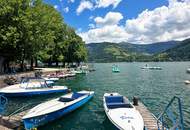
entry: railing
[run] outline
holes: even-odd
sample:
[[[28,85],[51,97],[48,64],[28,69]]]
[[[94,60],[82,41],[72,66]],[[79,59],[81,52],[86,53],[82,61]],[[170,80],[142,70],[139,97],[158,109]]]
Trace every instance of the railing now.
[[[158,116],[157,120],[158,130],[167,130],[165,129],[174,130],[184,130],[183,117],[182,108],[181,99],[178,97],[174,96],[169,103],[165,108],[163,112]],[[176,113],[174,115],[174,111],[171,110],[172,106],[172,105],[176,105],[176,109],[177,109]],[[178,113],[179,118],[175,117]],[[177,105],[173,103],[176,103],[173,101],[177,101]]]

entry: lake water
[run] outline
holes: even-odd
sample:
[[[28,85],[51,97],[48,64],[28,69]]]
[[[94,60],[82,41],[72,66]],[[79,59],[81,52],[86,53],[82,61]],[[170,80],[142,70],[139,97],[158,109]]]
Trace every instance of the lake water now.
[[[163,70],[143,70],[140,68],[146,64],[146,63],[117,63],[121,71],[120,73],[113,73],[111,71],[113,63],[100,63],[94,64],[96,71],[90,73],[86,75],[81,75],[69,80],[60,80],[58,84],[62,85],[66,85],[74,91],[77,91],[85,89],[90,89],[95,91],[95,97],[82,107],[64,117],[39,128],[39,130],[115,130],[115,128],[105,115],[102,103],[102,97],[105,92],[117,92],[130,98],[130,99],[134,96],[138,96],[142,100],[152,113],[158,116],[165,106],[166,106],[173,96],[177,96],[183,98],[183,110],[185,126],[185,130],[190,130],[190,85],[185,85],[184,80],[190,79],[190,74],[186,74],[186,69],[190,66],[190,62],[169,62],[157,63],[151,62],[153,63],[148,63],[151,66],[159,66],[163,68]],[[8,113],[28,103],[48,100],[59,96],[63,94],[53,94],[55,95],[41,96],[29,98],[15,98],[9,99],[9,104]]]

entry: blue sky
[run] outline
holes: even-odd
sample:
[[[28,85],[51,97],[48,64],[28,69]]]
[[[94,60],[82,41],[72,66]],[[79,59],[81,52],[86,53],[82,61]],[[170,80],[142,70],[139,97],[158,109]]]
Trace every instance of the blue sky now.
[[[76,31],[83,39],[86,43],[107,41],[112,42],[123,42],[121,41],[143,44],[155,42],[174,40],[182,40],[190,36],[190,31],[188,22],[190,19],[190,5],[190,1],[188,0],[176,1],[178,0],[43,0],[47,3],[55,7],[62,15],[66,23],[76,29]],[[187,25],[186,28],[181,25],[183,24]],[[182,16],[179,12],[184,13]],[[179,31],[179,35],[175,34]]]

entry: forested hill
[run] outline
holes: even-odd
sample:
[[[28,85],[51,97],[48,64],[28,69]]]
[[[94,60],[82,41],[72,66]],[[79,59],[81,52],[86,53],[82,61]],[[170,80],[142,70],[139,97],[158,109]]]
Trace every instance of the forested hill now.
[[[111,43],[107,42],[99,43],[95,43],[87,44],[88,52],[89,61],[100,62],[108,62],[127,61],[149,61],[154,60],[154,59],[153,55],[156,54],[163,52],[178,45],[180,43],[175,41],[174,41],[170,41],[168,42],[156,43],[152,44],[140,45],[136,44],[124,43]],[[154,58],[157,59],[157,58],[158,57]]]
[[[119,43],[120,46],[130,51],[135,52],[142,53],[153,54],[160,53],[174,47],[180,43],[179,41],[170,41],[166,42],[161,42],[150,44],[138,44],[124,43],[126,42]]]
[[[173,48],[169,49],[163,53],[167,54],[170,59],[170,60],[175,61],[189,61],[190,59],[190,38],[188,39],[187,39],[183,41],[177,46]]]

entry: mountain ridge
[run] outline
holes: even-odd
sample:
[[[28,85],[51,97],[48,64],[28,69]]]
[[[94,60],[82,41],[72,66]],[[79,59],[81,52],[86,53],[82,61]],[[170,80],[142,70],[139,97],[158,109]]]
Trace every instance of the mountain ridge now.
[[[117,62],[128,61],[126,62],[135,61],[151,61],[157,59],[157,55],[160,54],[165,53],[166,50],[170,49],[179,45],[181,43],[178,41],[169,41],[167,42],[162,42],[151,44],[144,44],[142,45],[129,43],[125,42],[117,43],[104,42],[100,43],[94,43],[86,44],[89,54],[89,61],[98,62]],[[166,57],[163,58],[166,59]]]

